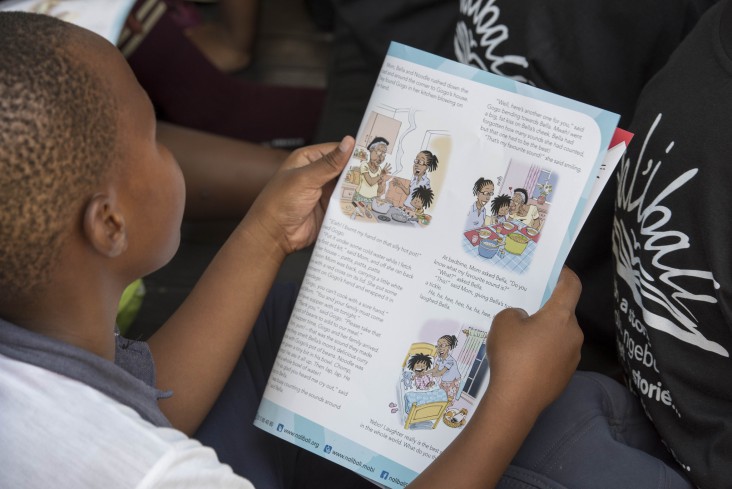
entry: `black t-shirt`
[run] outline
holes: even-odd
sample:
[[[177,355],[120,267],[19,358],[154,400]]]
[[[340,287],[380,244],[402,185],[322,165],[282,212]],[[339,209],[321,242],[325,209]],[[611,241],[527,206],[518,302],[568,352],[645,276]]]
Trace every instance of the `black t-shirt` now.
[[[661,67],[704,12],[715,0],[470,0],[460,2],[460,13],[454,37],[455,56],[459,61],[621,114],[621,128],[629,124],[638,97],[644,85]],[[577,308],[577,315],[588,343],[601,348],[595,352],[605,357],[605,364],[587,367],[615,374],[613,357],[611,233],[615,182],[611,180],[596,203],[567,260],[567,265],[577,273],[583,283],[583,293]]]
[[[376,2],[369,0],[330,0],[334,13],[334,36],[328,73],[328,89],[315,141],[339,141],[345,134],[356,134],[390,43],[394,41],[450,58],[452,54],[452,38],[458,11],[458,2],[454,0],[395,0]]]
[[[720,10],[727,8],[732,16],[732,2],[726,0],[709,10],[659,73],[645,86],[631,127],[636,139],[620,165],[613,236],[613,251],[615,258],[615,321],[617,345],[628,385],[635,391],[665,442],[696,485],[703,488],[720,488],[732,485],[732,278],[732,225],[726,215],[732,172],[732,42],[727,53],[720,41]]]

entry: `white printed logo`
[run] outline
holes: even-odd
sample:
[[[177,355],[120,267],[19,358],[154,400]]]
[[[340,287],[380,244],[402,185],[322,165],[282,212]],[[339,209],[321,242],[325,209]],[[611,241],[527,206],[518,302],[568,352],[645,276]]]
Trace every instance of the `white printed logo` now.
[[[507,26],[499,23],[500,8],[494,4],[496,0],[487,0],[484,5],[483,0],[460,0],[460,11],[463,15],[471,17],[474,32],[470,30],[464,21],[458,21],[454,41],[454,47],[457,60],[464,64],[469,64],[502,76],[507,76],[517,81],[532,84],[526,77],[519,75],[510,75],[505,72],[503,66],[509,69],[519,67],[525,69],[529,66],[526,57],[517,55],[506,55],[502,56],[495,54],[495,50],[505,41],[509,38],[509,30]],[[476,54],[475,50],[483,50],[484,52]]]
[[[649,189],[663,162],[649,159],[641,176],[647,177],[646,184],[635,193],[638,176],[648,143],[662,118],[660,113],[648,133],[631,176],[630,163],[624,156],[620,169],[616,205],[628,213],[627,219],[632,219],[634,210],[640,236],[627,229],[624,222],[614,219],[613,252],[616,258],[618,276],[630,286],[635,301],[642,312],[643,320],[646,326],[666,333],[684,342],[728,358],[729,352],[718,343],[709,340],[699,331],[697,322],[685,304],[694,301],[717,303],[716,297],[695,290],[690,286],[686,289],[678,283],[682,277],[694,277],[693,284],[710,282],[715,289],[721,287],[710,271],[681,269],[668,265],[665,258],[673,253],[690,253],[690,239],[683,231],[671,228],[672,212],[663,202],[676,191],[691,180],[698,172],[698,168],[688,169],[670,184],[655,195],[650,194]],[[645,309],[644,304],[652,303],[664,309],[669,315],[661,316]],[[652,253],[652,261],[642,263],[635,254],[637,249]],[[675,143],[671,142],[666,148],[666,155],[672,150]],[[662,291],[662,287],[671,293]]]

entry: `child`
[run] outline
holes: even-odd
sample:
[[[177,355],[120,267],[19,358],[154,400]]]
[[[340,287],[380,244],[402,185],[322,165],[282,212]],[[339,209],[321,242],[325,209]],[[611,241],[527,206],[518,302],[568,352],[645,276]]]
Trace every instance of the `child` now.
[[[492,215],[488,218],[488,223],[491,225],[500,224],[507,221],[512,198],[506,194],[502,194],[495,197],[491,204],[491,211]]]
[[[432,360],[430,356],[422,353],[416,353],[408,361],[407,366],[414,374],[413,380],[417,390],[426,390],[433,386],[434,382],[428,370],[432,367]]]
[[[415,217],[422,223],[427,224],[429,221],[429,216],[425,215],[425,210],[431,206],[434,198],[434,193],[430,188],[424,187],[417,187],[413,192],[411,196],[411,203],[410,208],[405,209],[408,215]]]
[[[365,480],[251,427],[252,419],[292,305],[293,295],[266,295],[286,254],[311,244],[317,235],[329,193],[324,191],[345,166],[354,146],[353,138],[294,151],[266,187],[180,309],[145,344],[116,337],[114,321],[120,295],[127,284],[165,264],[176,251],[184,202],[182,174],[167,149],[155,141],[155,119],[151,104],[118,51],[99,36],[58,20],[35,14],[0,12],[0,189],[0,379],[0,487],[89,487],[251,487],[250,483],[219,462],[217,455],[262,487],[288,487],[293,480],[321,476],[333,487],[359,487]],[[572,313],[579,294],[579,282],[567,271],[558,282],[555,294],[536,318],[510,309],[493,322],[491,348],[502,348],[490,363],[495,369],[488,392],[474,413],[474,435],[451,445],[412,486],[421,488],[447,482],[456,468],[467,483],[495,484],[543,408],[559,395],[578,362],[581,334]],[[488,462],[477,467],[462,462],[465,451],[482,453]],[[192,435],[217,443],[216,453],[188,437]],[[501,368],[514,354],[526,359],[512,369]]]

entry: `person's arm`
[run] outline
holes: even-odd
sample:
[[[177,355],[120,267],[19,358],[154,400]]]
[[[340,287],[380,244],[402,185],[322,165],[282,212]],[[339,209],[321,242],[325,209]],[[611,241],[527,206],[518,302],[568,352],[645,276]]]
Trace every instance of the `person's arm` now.
[[[529,226],[532,227],[537,228],[539,221],[540,214],[537,206],[531,204],[530,209],[530,214],[531,220]]]
[[[157,121],[157,139],[170,150],[178,162],[184,175],[186,187],[186,198],[185,219],[241,219],[264,187],[275,174],[283,162],[290,155],[287,151],[266,147],[261,145],[204,132],[164,122]]]
[[[310,245],[315,239],[322,222],[333,180],[345,166],[355,143],[349,136],[338,145],[331,143],[312,146],[295,151],[258,197],[249,212],[221,249],[189,296],[177,311],[148,341],[156,363],[158,388],[174,390],[173,397],[160,402],[161,409],[175,427],[191,435],[206,416],[233,370],[279,268],[287,254]]]
[[[457,489],[479,488],[486,489],[494,487],[525,439],[542,410],[560,395],[575,370],[580,358],[580,349],[583,337],[574,313],[581,287],[575,274],[566,268],[562,273],[552,296],[542,309],[532,316],[519,309],[506,309],[495,317],[489,334],[487,346],[490,365],[490,379],[488,388],[469,422],[458,436],[433,463],[416,478],[408,487],[416,489],[442,487]]]
[[[380,168],[376,176],[372,176],[368,171],[361,173],[362,178],[364,178],[369,185],[373,185],[378,184],[383,176],[388,175],[391,169],[390,165],[388,163],[383,166],[385,167]]]

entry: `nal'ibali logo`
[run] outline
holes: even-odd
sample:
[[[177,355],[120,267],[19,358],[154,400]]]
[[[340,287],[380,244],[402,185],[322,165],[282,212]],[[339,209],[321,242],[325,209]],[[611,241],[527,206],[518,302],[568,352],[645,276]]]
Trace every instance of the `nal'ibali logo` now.
[[[673,214],[669,206],[677,191],[692,181],[700,170],[690,165],[666,187],[657,189],[652,185],[663,165],[661,158],[670,154],[674,146],[673,140],[666,145],[664,154],[653,160],[654,155],[645,155],[648,145],[662,119],[663,114],[659,114],[649,130],[637,160],[633,165],[625,156],[620,162],[616,207],[625,217],[614,219],[613,246],[617,276],[629,286],[635,306],[641,311],[641,317],[634,317],[632,323],[664,332],[686,343],[728,358],[730,353],[721,345],[708,339],[699,331],[696,319],[689,310],[689,304],[698,301],[715,305],[718,299],[709,293],[720,288],[711,271],[679,268],[669,262],[678,254],[694,252],[693,247],[699,245],[692,242],[678,221],[672,220]],[[618,297],[621,308],[628,309],[627,298]]]

